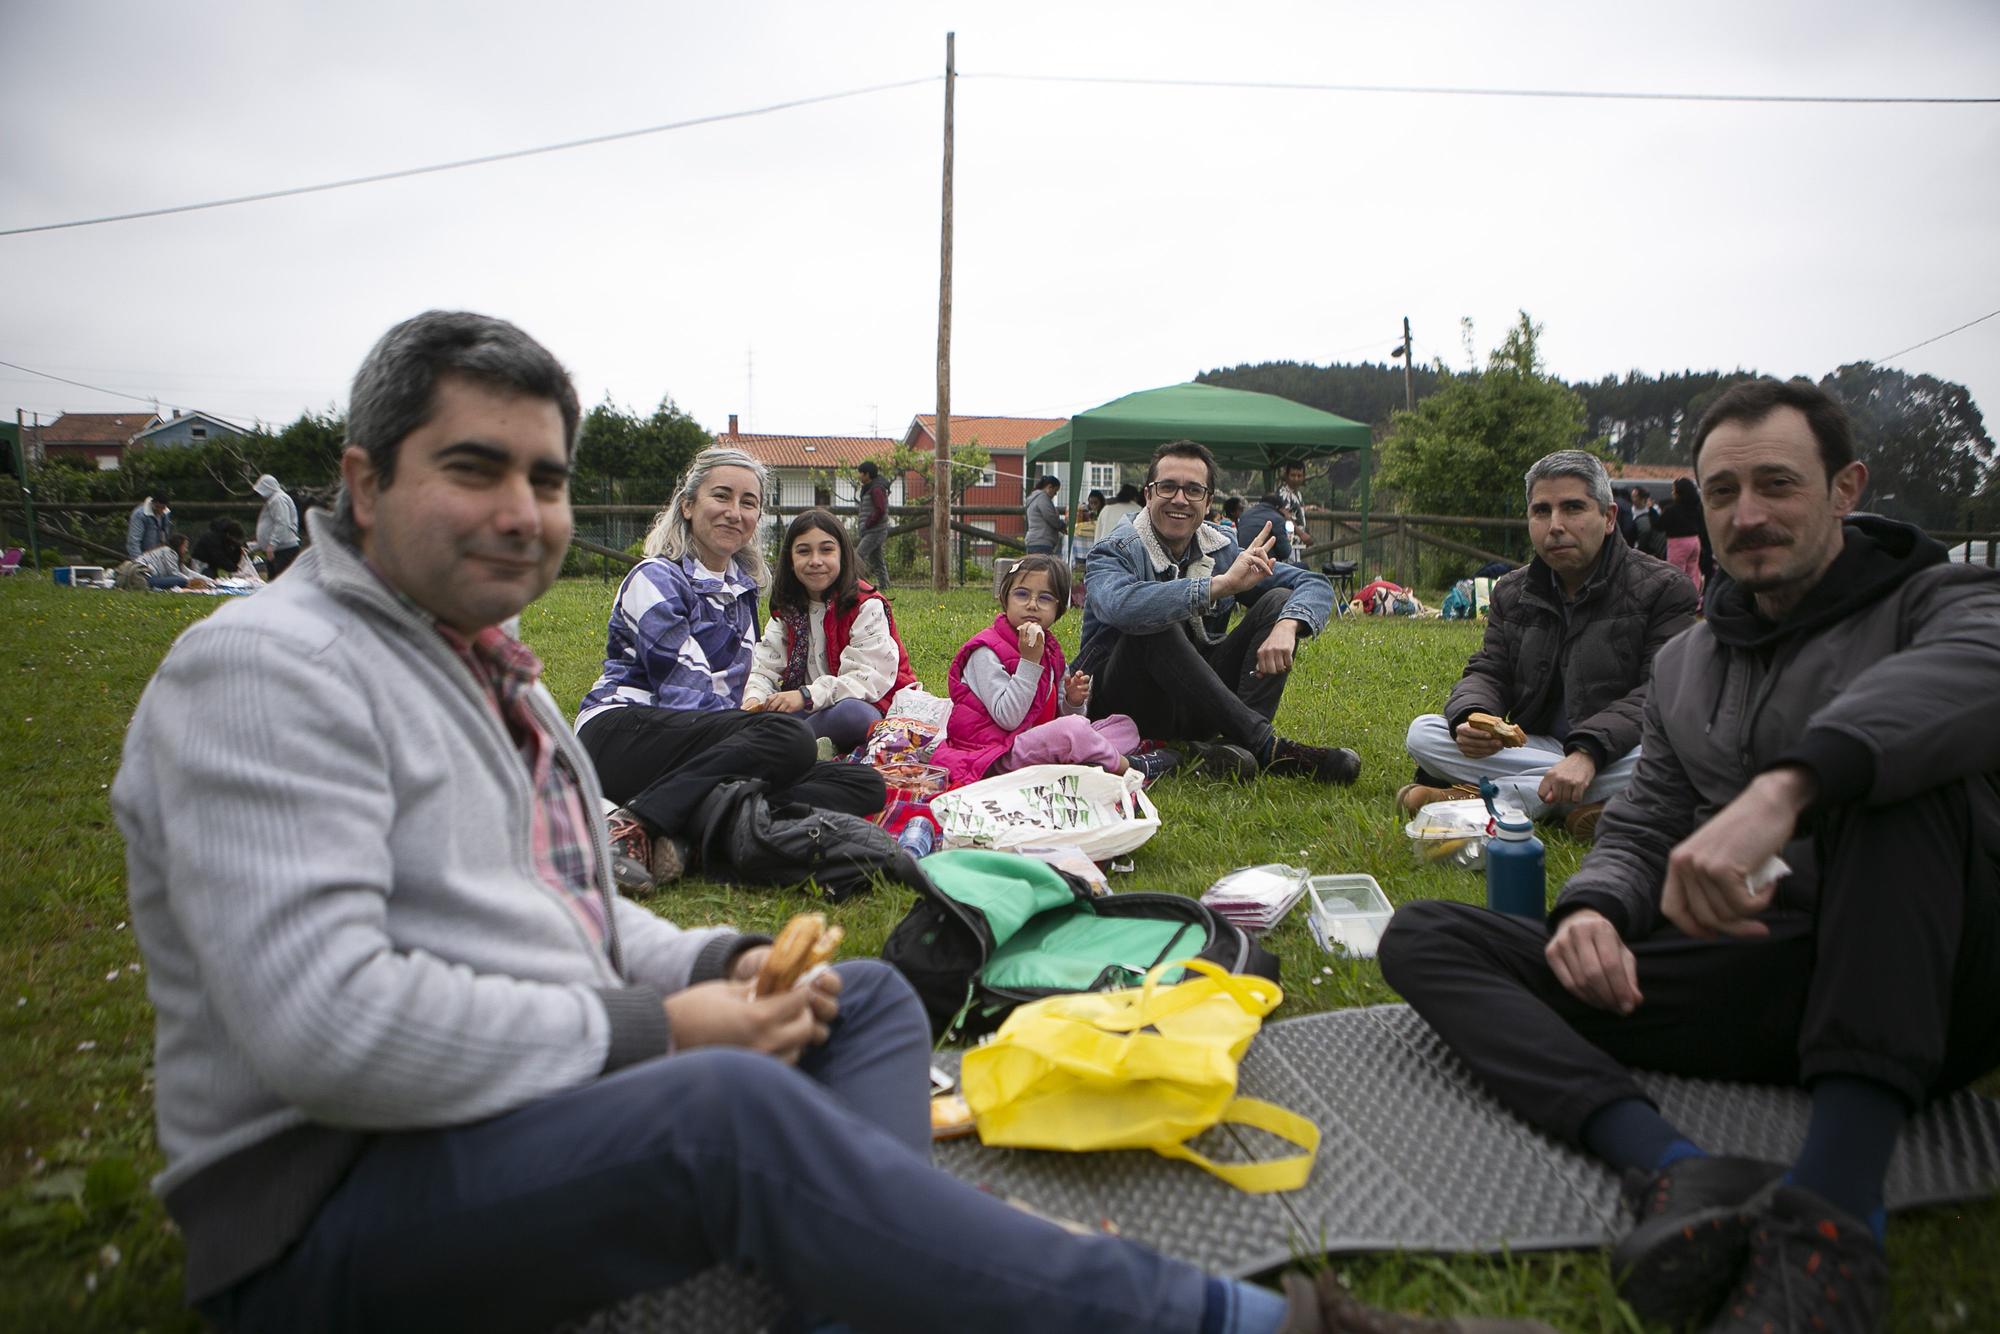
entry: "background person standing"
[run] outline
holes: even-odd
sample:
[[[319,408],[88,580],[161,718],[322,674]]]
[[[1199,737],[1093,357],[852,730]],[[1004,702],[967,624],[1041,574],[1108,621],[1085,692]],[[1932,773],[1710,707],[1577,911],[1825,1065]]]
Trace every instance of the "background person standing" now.
[[[862,483],[858,499],[858,525],[857,554],[864,571],[878,590],[886,590],[890,585],[885,549],[888,527],[888,484],[880,480],[878,466],[871,460],[864,460],[856,467]]]
[[[265,553],[269,578],[275,579],[291,564],[298,554],[301,545],[299,519],[295,504],[274,476],[267,473],[260,476],[253,485],[253,490],[266,501],[258,519],[255,537],[257,547]]]

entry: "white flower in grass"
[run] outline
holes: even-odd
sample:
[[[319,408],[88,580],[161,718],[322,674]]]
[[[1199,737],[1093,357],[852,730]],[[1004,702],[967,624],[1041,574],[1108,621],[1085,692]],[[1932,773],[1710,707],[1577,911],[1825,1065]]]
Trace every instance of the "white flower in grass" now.
[[[111,1243],[106,1243],[97,1254],[101,1268],[108,1269],[116,1267],[122,1261],[122,1253],[116,1245]]]
[[[76,1051],[83,1052],[94,1050],[98,1044],[93,1040],[85,1040],[77,1044]]]

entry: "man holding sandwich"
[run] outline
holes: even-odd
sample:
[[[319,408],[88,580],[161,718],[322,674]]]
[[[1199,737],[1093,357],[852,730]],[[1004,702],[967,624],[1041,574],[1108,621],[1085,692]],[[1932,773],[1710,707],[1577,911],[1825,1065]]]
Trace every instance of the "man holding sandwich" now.
[[[1608,474],[1596,455],[1568,449],[1540,458],[1525,474],[1532,561],[1495,582],[1483,644],[1450,695],[1443,714],[1420,715],[1409,727],[1405,746],[1419,767],[1415,780],[1397,794],[1402,808],[1413,815],[1425,804],[1475,792],[1481,779],[1492,778],[1506,798],[1532,819],[1560,813],[1571,835],[1589,841],[1606,800],[1626,785],[1638,760],[1641,718],[1654,654],[1692,622],[1697,596],[1685,575],[1616,541],[1617,519]]]

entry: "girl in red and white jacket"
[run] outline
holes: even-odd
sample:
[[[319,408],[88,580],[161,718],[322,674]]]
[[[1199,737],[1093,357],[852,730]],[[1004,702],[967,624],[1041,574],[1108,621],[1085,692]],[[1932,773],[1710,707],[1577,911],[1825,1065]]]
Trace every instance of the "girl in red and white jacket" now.
[[[933,762],[946,767],[954,787],[994,774],[1038,764],[1092,764],[1115,774],[1137,768],[1148,782],[1179,764],[1177,753],[1159,748],[1140,754],[1140,735],[1130,716],[1114,714],[1093,722],[1085,716],[1092,679],[1085,673],[1065,673],[1066,661],[1051,628],[1069,607],[1070,575],[1063,563],[1051,555],[1029,554],[1016,565],[1000,586],[1001,615],[960,649],[949,671],[949,693],[953,708]]]
[[[901,642],[887,600],[860,576],[846,526],[825,509],[812,509],[795,518],[786,530],[770,598],[770,620],[754,652],[743,701],[744,710],[795,713],[838,751],[852,750],[883,715],[895,694],[917,679]]]

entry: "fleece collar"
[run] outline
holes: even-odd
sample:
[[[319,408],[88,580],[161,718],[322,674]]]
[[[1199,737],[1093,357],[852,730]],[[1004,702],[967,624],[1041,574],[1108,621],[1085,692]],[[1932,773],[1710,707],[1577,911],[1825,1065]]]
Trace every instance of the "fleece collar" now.
[[[1149,510],[1143,508],[1131,517],[1131,522],[1142,542],[1156,574],[1163,574],[1178,568],[1178,562],[1169,556],[1153,528]],[[1194,540],[1198,548],[1198,558],[1188,570],[1188,577],[1198,577],[1213,569],[1213,555],[1230,541],[1220,530],[1204,522],[1195,531]]]

